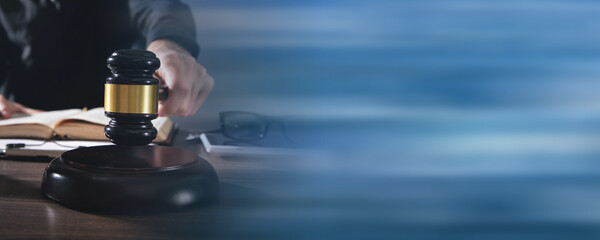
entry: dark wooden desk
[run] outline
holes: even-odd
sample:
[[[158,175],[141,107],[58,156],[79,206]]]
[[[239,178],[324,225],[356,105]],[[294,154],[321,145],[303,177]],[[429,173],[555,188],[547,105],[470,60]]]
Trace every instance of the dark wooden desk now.
[[[206,237],[210,239],[221,238],[267,237],[280,238],[294,233],[276,228],[283,223],[277,221],[279,213],[288,209],[279,203],[289,202],[289,196],[276,196],[283,192],[275,189],[286,189],[285,185],[290,183],[287,164],[281,164],[283,159],[227,159],[207,154],[200,143],[189,143],[183,139],[188,133],[181,131],[175,135],[174,145],[197,152],[214,166],[219,176],[221,184],[221,200],[216,204],[165,213],[150,213],[143,215],[114,215],[92,214],[71,210],[43,197],[40,190],[41,176],[48,162],[39,162],[8,159],[0,159],[0,239],[198,239]]]

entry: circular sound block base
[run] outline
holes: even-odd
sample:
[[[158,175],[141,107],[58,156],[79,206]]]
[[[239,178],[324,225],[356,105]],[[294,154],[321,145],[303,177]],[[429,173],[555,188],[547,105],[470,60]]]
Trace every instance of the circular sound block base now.
[[[126,146],[113,145],[81,148],[65,152],[59,157],[50,162],[44,173],[42,181],[42,191],[48,197],[67,207],[79,210],[94,211],[131,211],[164,210],[179,208],[215,201],[218,197],[219,189],[219,182],[216,173],[211,165],[191,151],[165,146]]]

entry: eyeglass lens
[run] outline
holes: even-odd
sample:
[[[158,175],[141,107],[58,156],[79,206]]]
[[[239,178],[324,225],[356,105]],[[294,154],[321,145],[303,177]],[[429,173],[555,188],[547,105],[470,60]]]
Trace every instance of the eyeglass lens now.
[[[246,141],[251,141],[258,140],[264,137],[268,122],[261,117],[261,116],[249,113],[239,112],[228,112],[221,115],[222,128],[224,135],[229,137],[235,139]]]

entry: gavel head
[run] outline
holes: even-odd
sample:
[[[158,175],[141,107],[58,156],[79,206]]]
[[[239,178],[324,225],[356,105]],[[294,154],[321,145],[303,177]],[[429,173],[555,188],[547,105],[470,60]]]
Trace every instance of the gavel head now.
[[[157,130],[153,126],[151,120],[158,117],[158,89],[159,81],[153,77],[154,71],[160,67],[160,60],[150,51],[128,49],[115,51],[107,60],[107,65],[113,74],[106,79],[105,88],[105,101],[104,103],[105,115],[111,119],[109,123],[105,128],[105,135],[111,142],[121,145],[146,145],[156,138]]]

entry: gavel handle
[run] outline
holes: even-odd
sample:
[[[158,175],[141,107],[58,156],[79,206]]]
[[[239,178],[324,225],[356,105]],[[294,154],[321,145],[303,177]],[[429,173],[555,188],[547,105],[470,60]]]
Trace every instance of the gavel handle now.
[[[158,98],[160,101],[164,101],[168,99],[169,91],[170,90],[166,87],[161,87],[160,89],[159,87],[158,94]]]

